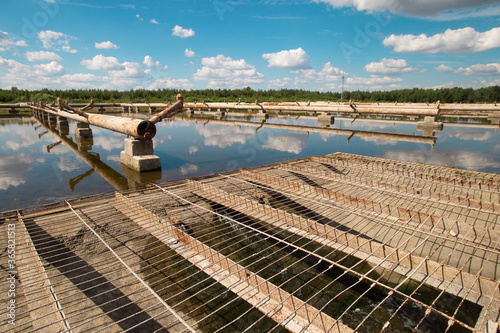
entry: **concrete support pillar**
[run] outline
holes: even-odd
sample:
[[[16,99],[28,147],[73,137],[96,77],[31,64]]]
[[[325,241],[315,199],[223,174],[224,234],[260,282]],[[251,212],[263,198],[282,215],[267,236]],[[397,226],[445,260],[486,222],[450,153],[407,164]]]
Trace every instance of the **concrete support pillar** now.
[[[317,120],[321,127],[325,128],[330,126],[330,125],[334,124],[335,117],[329,113],[325,113],[327,114],[322,114],[317,117]]]
[[[86,152],[92,149],[93,143],[93,139],[91,136],[90,138],[77,136],[75,134],[75,141],[77,145],[79,151]]]
[[[423,132],[422,136],[434,136],[436,131],[437,132],[442,131],[443,129],[443,123],[441,122],[436,122],[436,117],[432,116],[425,116],[423,122],[421,122],[417,123],[417,130],[421,131]]]
[[[266,113],[259,113],[255,115],[258,119],[262,120],[264,119],[268,119],[269,117],[270,116]]]
[[[190,116],[194,115],[194,110],[190,108],[187,108],[186,112],[188,116]]]
[[[129,113],[130,112],[130,108],[127,106],[123,106],[122,109],[124,113]]]
[[[104,114],[106,110],[105,108],[101,106],[101,107],[98,108],[98,113],[100,114]]]
[[[93,138],[93,134],[91,129],[90,128],[89,124],[79,122],[76,127],[75,130],[75,137],[82,138]]]
[[[57,116],[55,115],[49,114],[48,117],[49,126],[52,127],[56,127],[57,125]]]
[[[137,105],[135,108],[135,112],[138,113],[140,112],[140,109]]]
[[[69,135],[69,124],[67,118],[59,116],[58,118],[57,116],[58,127],[60,135],[67,136],[65,135]]]
[[[223,117],[227,114],[223,111],[221,111],[221,109],[217,109],[216,113],[214,114],[218,117]]]
[[[489,114],[487,119],[491,121],[491,124],[498,125],[500,125],[500,112],[495,112],[497,113],[493,113]]]
[[[153,154],[153,142],[150,140],[140,140],[132,138],[126,138],[124,146],[125,150],[121,152],[120,157],[122,165],[123,164],[129,168],[138,172],[152,171],[161,169],[161,161],[159,157]]]
[[[156,107],[149,107],[149,112],[150,114],[154,112],[156,112]]]
[[[418,118],[417,117],[416,115],[411,115],[407,117],[410,119],[408,120],[414,121]]]
[[[126,176],[128,183],[128,187],[131,189],[137,188],[146,184],[153,183],[161,179],[162,175],[161,170],[152,171],[146,172],[139,172],[130,168],[126,165],[122,163],[121,166],[123,174]]]

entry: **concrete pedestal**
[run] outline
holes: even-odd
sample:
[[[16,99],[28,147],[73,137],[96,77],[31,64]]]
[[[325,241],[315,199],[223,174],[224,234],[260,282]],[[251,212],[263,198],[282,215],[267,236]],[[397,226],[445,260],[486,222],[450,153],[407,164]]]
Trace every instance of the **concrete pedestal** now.
[[[434,136],[436,131],[437,132],[442,131],[443,129],[443,123],[441,122],[436,122],[436,117],[428,116],[426,116],[423,122],[421,122],[417,123],[417,130],[421,131],[423,132],[423,136]]]
[[[75,137],[80,138],[93,138],[93,134],[91,129],[90,128],[89,124],[85,123],[81,123],[79,122],[76,127],[75,130]]]
[[[329,113],[325,114],[322,114],[317,117],[317,121],[321,123],[325,123],[334,124],[335,117]]]
[[[141,172],[157,170],[161,169],[161,161],[159,157],[153,154],[153,142],[150,140],[140,140],[131,138],[127,138],[125,141],[125,150],[121,152],[120,157],[122,165],[123,164],[129,168],[136,171]]]

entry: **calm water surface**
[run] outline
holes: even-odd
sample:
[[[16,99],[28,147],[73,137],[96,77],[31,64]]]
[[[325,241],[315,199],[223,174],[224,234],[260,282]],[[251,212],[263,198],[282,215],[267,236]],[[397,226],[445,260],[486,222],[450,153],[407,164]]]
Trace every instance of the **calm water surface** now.
[[[69,134],[64,135],[31,117],[0,119],[0,211],[8,210],[47,203],[63,199],[134,187],[149,182],[168,181],[246,167],[261,165],[310,156],[342,152],[437,165],[446,165],[463,169],[498,173],[500,169],[500,144],[498,126],[466,127],[456,124],[445,124],[443,130],[435,133],[437,140],[434,146],[429,143],[411,142],[413,138],[422,136],[415,123],[338,119],[329,128],[347,131],[334,133],[299,130],[295,128],[280,128],[258,127],[259,119],[252,117],[231,117],[223,119],[258,123],[251,126],[244,125],[237,126],[214,121],[178,119],[157,124],[157,134],[154,140],[154,153],[161,158],[162,171],[141,175],[121,167],[119,155],[123,148],[125,135],[93,127],[93,142],[78,142],[74,136],[75,123],[70,121]],[[265,124],[275,124],[320,127],[317,120],[312,117],[270,118]],[[350,138],[348,130],[407,135],[398,141],[382,136],[354,136]]]

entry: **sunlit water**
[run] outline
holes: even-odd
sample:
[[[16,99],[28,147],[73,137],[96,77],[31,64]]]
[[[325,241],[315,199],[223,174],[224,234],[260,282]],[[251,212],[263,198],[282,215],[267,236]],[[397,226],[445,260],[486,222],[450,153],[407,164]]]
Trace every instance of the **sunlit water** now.
[[[0,211],[8,210],[47,203],[64,199],[137,186],[148,181],[168,181],[247,167],[262,165],[309,156],[342,152],[437,165],[446,165],[463,169],[498,173],[500,169],[500,144],[499,135],[494,127],[467,127],[445,124],[443,130],[434,134],[437,139],[433,149],[432,144],[391,140],[375,137],[364,137],[347,135],[241,125],[237,126],[203,121],[177,120],[157,124],[157,134],[154,140],[154,153],[161,158],[162,171],[145,176],[123,171],[119,156],[123,148],[125,135],[93,127],[93,144],[88,151],[79,153],[74,134],[75,123],[70,121],[69,134],[62,141],[57,130],[49,130],[32,117],[18,118],[0,119]],[[422,136],[415,123],[381,122],[361,120],[337,119],[330,128],[348,130],[404,134],[412,136]],[[312,117],[271,118],[265,124],[277,124],[320,127],[317,120]],[[225,119],[258,123],[259,119],[251,117],[233,117]],[[88,161],[98,166],[99,172],[90,166]]]

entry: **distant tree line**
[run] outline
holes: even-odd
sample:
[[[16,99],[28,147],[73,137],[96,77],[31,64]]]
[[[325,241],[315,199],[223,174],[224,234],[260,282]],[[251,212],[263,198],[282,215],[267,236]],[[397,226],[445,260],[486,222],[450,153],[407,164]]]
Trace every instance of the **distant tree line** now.
[[[178,92],[183,95],[186,102],[202,101],[209,102],[225,101],[232,102],[253,102],[257,100],[261,102],[323,101],[341,101],[341,92],[323,92],[298,89],[254,90],[249,87],[238,89],[219,89],[185,90],[165,89],[153,90],[139,89],[124,91],[112,90],[90,89],[53,90],[49,89],[33,90],[25,90],[14,87],[9,90],[0,89],[0,103],[13,103],[31,101],[53,102],[58,96],[71,102],[88,102],[91,98],[96,102],[159,102],[174,101]],[[370,102],[404,102],[421,103],[441,101],[441,103],[492,103],[500,100],[500,86],[495,86],[476,89],[462,88],[422,89],[418,88],[387,91],[344,91],[343,101]]]

